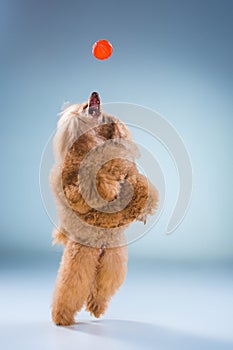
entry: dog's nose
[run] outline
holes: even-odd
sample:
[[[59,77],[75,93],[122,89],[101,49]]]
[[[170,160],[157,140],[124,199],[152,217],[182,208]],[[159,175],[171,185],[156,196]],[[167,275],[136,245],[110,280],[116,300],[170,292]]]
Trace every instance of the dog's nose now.
[[[94,97],[98,98],[99,96],[100,95],[96,92],[92,92],[91,96]]]

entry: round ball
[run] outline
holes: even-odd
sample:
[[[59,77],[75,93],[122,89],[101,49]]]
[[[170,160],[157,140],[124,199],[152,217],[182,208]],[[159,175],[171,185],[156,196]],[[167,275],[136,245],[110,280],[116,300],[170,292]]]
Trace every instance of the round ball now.
[[[93,54],[97,59],[102,60],[109,58],[111,56],[113,48],[110,42],[106,40],[100,40],[96,42],[95,42],[93,46],[92,51]]]

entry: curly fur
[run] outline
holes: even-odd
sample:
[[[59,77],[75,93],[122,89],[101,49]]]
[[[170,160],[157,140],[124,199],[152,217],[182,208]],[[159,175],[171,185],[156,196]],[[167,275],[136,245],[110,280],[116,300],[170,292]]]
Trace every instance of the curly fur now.
[[[98,120],[86,112],[87,103],[69,106],[61,115],[54,140],[55,163],[50,175],[50,182],[53,191],[60,220],[60,228],[53,231],[54,243],[63,243],[65,248],[56,283],[52,308],[53,321],[59,325],[69,325],[74,323],[74,314],[86,305],[86,310],[97,317],[104,313],[111,297],[124,281],[127,268],[127,251],[124,231],[131,221],[138,220],[145,221],[148,214],[152,215],[156,208],[158,197],[157,191],[144,176],[139,173],[134,160],[138,155],[137,147],[133,143],[129,131],[125,125],[115,117],[102,113]],[[95,175],[93,168],[93,159],[102,161],[102,165]],[[124,140],[115,147],[110,146],[107,140],[114,140],[113,145],[118,140]],[[119,206],[124,198],[128,199],[128,203],[122,210]],[[105,162],[106,152],[112,156]],[[93,196],[95,189],[99,196]],[[77,177],[83,170],[82,177]],[[81,166],[85,159],[85,167]],[[133,196],[129,195],[133,188]],[[90,201],[94,201],[94,205],[90,205]],[[91,153],[92,158],[88,158]]]

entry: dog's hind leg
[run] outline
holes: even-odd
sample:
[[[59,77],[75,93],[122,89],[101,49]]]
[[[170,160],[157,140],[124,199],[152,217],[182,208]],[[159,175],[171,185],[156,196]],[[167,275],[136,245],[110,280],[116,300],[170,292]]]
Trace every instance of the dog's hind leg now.
[[[75,313],[81,309],[85,302],[90,292],[91,286],[96,274],[96,268],[99,256],[99,250],[94,248],[83,246],[78,243],[69,240],[66,245],[62,259],[56,283],[52,306],[52,317],[55,324],[60,325],[70,325],[74,323],[74,319]]]
[[[99,259],[99,266],[98,264],[96,279],[90,294],[87,301],[86,309],[97,318],[104,313],[108,305],[110,299],[121,285],[125,279],[127,268],[127,247],[120,247],[116,248],[106,248],[103,252]]]

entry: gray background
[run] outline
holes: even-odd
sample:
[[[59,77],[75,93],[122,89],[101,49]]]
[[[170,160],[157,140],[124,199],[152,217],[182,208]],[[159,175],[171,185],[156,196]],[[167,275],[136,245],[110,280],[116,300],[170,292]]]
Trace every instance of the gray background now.
[[[175,170],[165,151],[159,159],[171,190],[167,195],[167,200],[162,218],[152,231],[129,248],[131,257],[167,261],[198,262],[202,261],[231,262],[233,257],[232,212],[232,138],[233,44],[233,1],[199,1],[163,0],[138,2],[128,1],[31,1],[2,0],[0,13],[1,45],[1,160],[1,238],[0,253],[2,257],[9,257],[13,261],[21,256],[27,257],[43,254],[50,257],[60,248],[51,248],[51,224],[42,206],[38,182],[39,164],[43,148],[56,125],[57,115],[64,101],[75,103],[86,100],[92,90],[100,91],[103,102],[128,102],[143,105],[157,111],[173,124],[183,139],[190,154],[194,173],[194,192],[189,212],[180,227],[170,236],[165,236],[165,228],[174,203],[172,188],[176,188],[177,182]],[[110,40],[114,48],[113,56],[105,61],[98,61],[92,56],[91,49],[93,43],[102,37]],[[162,154],[156,147],[151,152]]]

